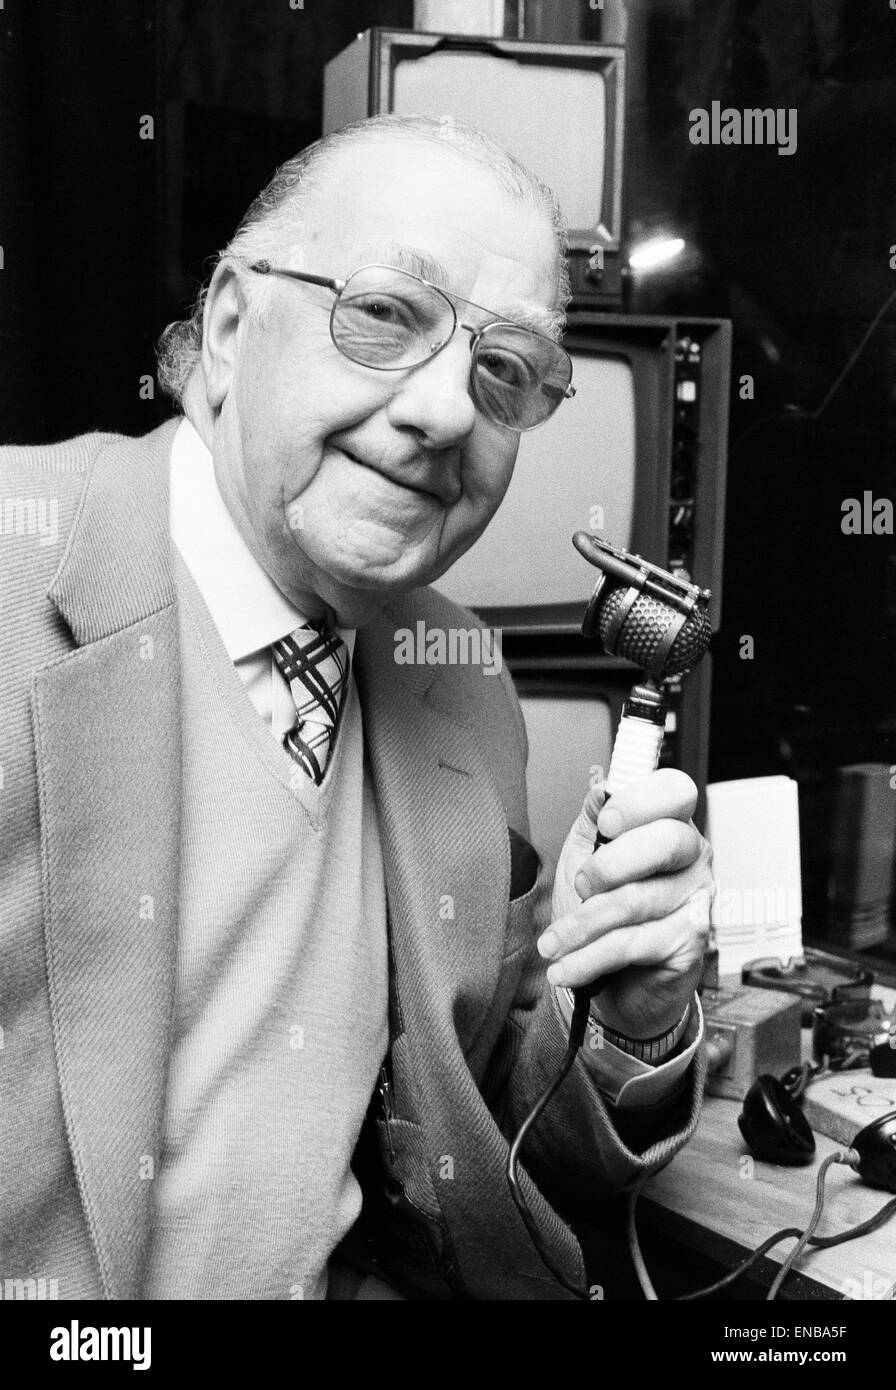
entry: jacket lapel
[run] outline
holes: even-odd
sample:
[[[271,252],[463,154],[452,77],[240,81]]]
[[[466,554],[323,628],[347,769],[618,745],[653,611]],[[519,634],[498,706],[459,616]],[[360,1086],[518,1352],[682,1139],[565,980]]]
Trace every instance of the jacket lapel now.
[[[462,1290],[495,1288],[495,1281],[525,1297],[558,1297],[558,1285],[549,1277],[514,1208],[502,1171],[508,1150],[494,1118],[474,1084],[478,1043],[487,1038],[504,958],[512,857],[507,816],[498,788],[476,734],[454,720],[426,667],[395,666],[395,630],[412,628],[421,608],[410,597],[391,605],[357,637],[355,668],[364,707],[366,745],[372,765],[385,863],[397,1003],[393,1008],[391,1057],[396,1138],[414,1134],[414,1142],[385,1168],[421,1213],[431,1197],[445,1218],[438,1223],[444,1279],[463,1279]],[[557,1264],[571,1280],[582,1281],[585,1272],[575,1240],[533,1187],[528,1196],[538,1224],[551,1230]],[[396,1262],[404,1261],[400,1242]]]
[[[31,694],[39,775],[47,963],[55,1045],[64,1113],[75,1169],[107,1297],[136,1297],[161,1129],[174,981],[178,870],[180,783],[179,657],[168,527],[168,469],[174,421],[143,440],[112,439],[96,459],[67,549],[48,594],[79,644],[75,651],[37,672]]]
[[[374,621],[359,632],[355,665],[364,713],[366,741],[376,792],[388,892],[391,942],[403,1010],[417,1012],[419,1025],[431,1039],[450,1018],[464,1051],[471,1049],[500,968],[510,880],[510,857],[507,823],[499,792],[474,737],[428,698],[433,675],[431,667],[395,665],[395,631],[412,625],[420,612],[409,596],[389,605]]]

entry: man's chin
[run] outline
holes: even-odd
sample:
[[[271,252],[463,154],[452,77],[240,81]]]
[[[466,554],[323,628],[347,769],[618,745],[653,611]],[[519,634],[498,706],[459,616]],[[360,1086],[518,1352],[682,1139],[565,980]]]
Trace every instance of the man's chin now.
[[[405,562],[386,566],[373,566],[366,568],[350,565],[335,570],[329,569],[321,588],[322,596],[337,614],[340,626],[359,626],[366,621],[391,598],[428,584],[438,567],[433,563],[424,565]]]

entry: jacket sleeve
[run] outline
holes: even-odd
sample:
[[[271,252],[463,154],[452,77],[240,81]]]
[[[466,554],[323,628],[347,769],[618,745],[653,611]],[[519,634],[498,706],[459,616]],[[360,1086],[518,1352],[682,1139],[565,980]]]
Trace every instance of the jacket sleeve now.
[[[554,1209],[571,1219],[592,1214],[595,1200],[627,1187],[644,1173],[660,1170],[691,1137],[698,1121],[705,1078],[705,1049],[701,1046],[679,1085],[660,1104],[622,1109],[611,1105],[599,1089],[587,1058],[578,1054],[570,1072],[527,1137],[520,1156],[523,1165]],[[567,1030],[552,988],[545,980],[545,964],[533,946],[520,952],[525,956],[515,997],[483,1083],[483,1093],[508,1141],[512,1141],[532,1107],[554,1079],[566,1052]],[[550,900],[550,875],[545,874],[544,895]]]
[[[601,1092],[588,1058],[578,1054],[571,1071],[526,1139],[520,1161],[554,1208],[571,1219],[593,1212],[594,1200],[625,1188],[643,1174],[663,1167],[693,1134],[699,1117],[705,1078],[705,1049],[701,1046],[679,1084],[659,1104],[621,1109],[611,1104]],[[515,994],[483,1080],[483,1093],[506,1138],[511,1141],[530,1111],[556,1075],[566,1051],[568,1029],[534,942],[549,923],[553,867],[542,864],[534,888],[522,898],[509,904],[508,912],[523,918],[512,926],[514,938],[522,941]],[[503,683],[524,769],[527,751],[525,731],[515,691],[508,676]],[[508,808],[518,833],[529,835],[523,782],[517,806]]]

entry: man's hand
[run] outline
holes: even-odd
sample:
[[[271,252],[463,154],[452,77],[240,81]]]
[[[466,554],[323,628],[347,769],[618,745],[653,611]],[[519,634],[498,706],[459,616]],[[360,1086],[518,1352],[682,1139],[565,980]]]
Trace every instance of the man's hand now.
[[[680,1019],[699,980],[708,935],[713,888],[710,848],[691,821],[698,793],[693,781],[679,770],[663,769],[615,794],[603,811],[605,793],[601,786],[592,787],[561,852],[553,890],[552,924],[537,942],[540,953],[552,962],[547,975],[552,984],[580,987],[606,980],[592,1010],[611,1028],[632,1038],[652,1037],[673,1027]],[[612,842],[593,850],[597,828]]]

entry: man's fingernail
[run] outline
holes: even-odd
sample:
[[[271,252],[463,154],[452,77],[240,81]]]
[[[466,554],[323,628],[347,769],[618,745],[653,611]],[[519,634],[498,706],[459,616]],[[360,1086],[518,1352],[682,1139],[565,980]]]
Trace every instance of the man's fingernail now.
[[[579,896],[583,899],[591,893],[591,884],[587,876],[583,871],[579,871],[576,875],[574,881],[574,887]]]
[[[562,967],[556,964],[549,967],[547,974],[548,981],[553,985],[564,985],[564,973]]]
[[[549,959],[556,955],[559,945],[559,941],[557,935],[552,930],[548,930],[538,939],[537,946],[540,954],[544,957]]]
[[[620,813],[613,807],[602,810],[598,818],[598,829],[608,838],[613,838],[622,831],[624,822]]]

